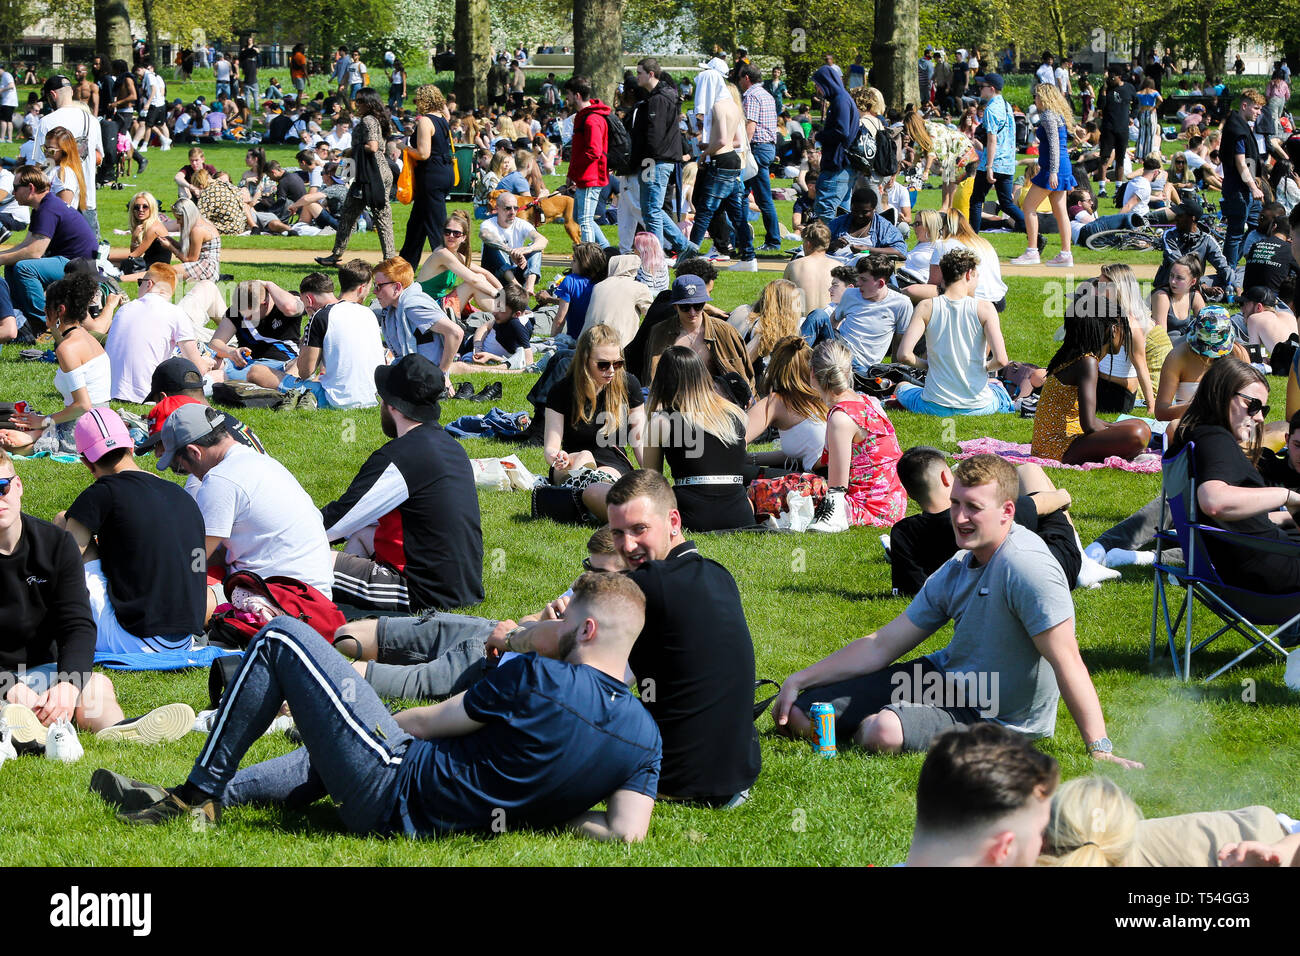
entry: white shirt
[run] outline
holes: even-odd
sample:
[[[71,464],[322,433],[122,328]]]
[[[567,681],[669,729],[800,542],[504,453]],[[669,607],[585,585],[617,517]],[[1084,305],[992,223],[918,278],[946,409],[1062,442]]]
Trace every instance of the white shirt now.
[[[1062,66],[1058,66],[1055,71],[1055,82],[1058,88],[1065,95],[1069,95],[1071,88],[1069,72]]]
[[[148,293],[121,307],[115,315],[104,345],[112,367],[113,399],[140,404],[150,392],[152,376],[159,364],[172,356],[175,348],[181,341],[195,341],[194,325],[182,309],[155,293]]]
[[[291,473],[277,461],[237,442],[219,463],[206,474],[194,497],[204,517],[206,535],[224,539],[228,570],[249,570],[264,577],[287,576],[311,585],[328,598],[332,598],[333,559],[319,510]]]
[[[356,303],[342,300],[317,310],[307,326],[306,339],[309,345],[320,347],[324,370],[319,378],[331,405],[335,407],[371,407],[377,404],[374,374],[375,368],[385,364],[386,355],[379,324],[370,309]]]
[[[1143,176],[1138,176],[1128,181],[1124,195],[1126,205],[1136,196],[1138,200],[1137,204],[1131,211],[1146,217],[1150,212],[1149,203],[1152,192],[1152,184]]]
[[[166,84],[162,77],[156,74],[148,75],[150,82],[150,92],[149,105],[152,107],[166,106]]]
[[[1055,72],[1052,66],[1047,63],[1043,63],[1037,69],[1035,74],[1037,81],[1041,84],[1056,84]]]
[[[0,166],[0,190],[7,194],[6,198],[0,203],[0,211],[21,223],[30,223],[31,207],[21,206],[13,196],[14,177],[13,172]]]
[[[66,190],[72,193],[71,198],[64,201],[72,208],[77,209],[79,205],[80,186],[74,174],[49,164],[45,169],[46,174],[51,183],[50,190],[52,194],[59,195]]]
[[[995,252],[983,252],[973,249],[979,258],[978,277],[974,293],[974,297],[996,303],[1006,297],[1007,285],[1002,281],[999,262]],[[944,254],[962,245],[954,238],[935,241],[931,261],[931,265],[938,266]]]
[[[332,149],[336,149],[343,151],[350,149],[352,140],[351,129],[343,129],[336,127],[329,131],[325,136],[325,140]]]
[[[41,117],[37,126],[32,156],[34,164],[43,165],[46,160],[43,147],[48,131],[58,127],[65,127],[77,139],[79,149],[84,142],[86,155],[82,158],[82,170],[86,185],[86,209],[97,208],[95,181],[97,170],[96,153],[103,154],[103,142],[99,122],[85,107],[80,105],[61,108]]]
[[[222,82],[230,81],[232,70],[231,62],[223,58],[215,62],[213,67],[216,80]]]
[[[18,98],[15,78],[8,71],[0,70],[0,105],[14,107],[18,107]]]
[[[482,242],[512,249],[524,247],[536,233],[531,223],[517,216],[514,222],[507,228],[503,228],[499,223],[495,215],[481,222],[480,231],[480,238]]]

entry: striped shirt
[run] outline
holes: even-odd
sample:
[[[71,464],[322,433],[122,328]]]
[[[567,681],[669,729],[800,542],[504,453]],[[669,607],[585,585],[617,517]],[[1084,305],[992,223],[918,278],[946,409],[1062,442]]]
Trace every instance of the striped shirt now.
[[[755,123],[755,129],[750,141],[754,144],[776,143],[776,128],[777,114],[774,100],[771,94],[759,84],[754,83],[742,94],[742,100],[745,118]]]

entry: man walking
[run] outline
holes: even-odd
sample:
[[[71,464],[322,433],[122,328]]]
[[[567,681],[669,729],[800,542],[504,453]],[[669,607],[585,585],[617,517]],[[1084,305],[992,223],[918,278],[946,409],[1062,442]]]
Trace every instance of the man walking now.
[[[999,74],[991,73],[983,77],[979,91],[981,100],[984,104],[983,124],[987,132],[985,148],[980,160],[971,197],[968,218],[971,228],[978,233],[981,227],[984,201],[990,190],[995,187],[999,209],[1012,219],[1014,231],[1024,231],[1024,215],[1014,200],[1013,185],[1015,170],[1015,121],[1013,111],[1002,96],[1003,80]]]
[[[777,112],[773,98],[762,85],[760,71],[751,64],[746,64],[740,69],[739,80],[747,135],[751,150],[758,167],[757,174],[745,182],[747,196],[752,194],[761,214],[765,231],[765,242],[756,249],[757,253],[779,252],[781,248],[780,224],[772,198],[770,168],[775,161]]]

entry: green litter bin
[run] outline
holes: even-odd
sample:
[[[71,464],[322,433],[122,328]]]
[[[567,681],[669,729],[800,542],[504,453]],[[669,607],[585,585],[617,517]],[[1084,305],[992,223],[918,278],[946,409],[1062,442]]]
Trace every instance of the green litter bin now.
[[[472,189],[473,167],[475,147],[471,145],[456,145],[455,150],[455,159],[459,175],[459,183],[453,186],[448,198],[452,201],[472,201]]]

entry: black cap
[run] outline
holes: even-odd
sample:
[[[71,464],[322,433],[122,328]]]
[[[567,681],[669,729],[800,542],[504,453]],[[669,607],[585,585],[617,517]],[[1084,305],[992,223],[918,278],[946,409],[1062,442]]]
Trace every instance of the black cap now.
[[[203,378],[196,366],[189,359],[182,357],[174,357],[161,363],[154,371],[151,380],[151,391],[144,401],[149,402],[157,402],[165,395],[174,395],[186,390],[203,388]]]
[[[374,375],[377,391],[385,402],[409,418],[422,423],[437,420],[440,414],[439,400],[446,389],[446,380],[441,368],[419,353],[409,353],[391,365],[376,367]]]
[[[46,79],[42,87],[42,97],[47,96],[51,93],[59,89],[72,87],[73,83],[66,75],[60,74],[55,74]]]
[[[1194,193],[1188,192],[1182,194],[1182,201],[1171,204],[1171,211],[1176,215],[1188,215],[1198,219],[1203,215],[1203,208],[1199,198]]]

